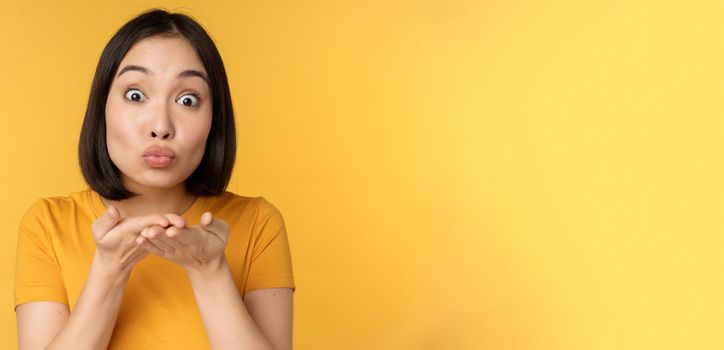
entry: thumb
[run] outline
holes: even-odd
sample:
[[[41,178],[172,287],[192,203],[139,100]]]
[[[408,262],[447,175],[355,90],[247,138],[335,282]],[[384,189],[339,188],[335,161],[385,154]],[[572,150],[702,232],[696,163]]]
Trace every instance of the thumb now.
[[[98,240],[102,239],[108,231],[116,225],[120,219],[120,214],[118,211],[118,209],[111,205],[107,209],[99,218],[95,220],[92,226],[93,236]]]
[[[228,235],[228,228],[226,223],[222,220],[214,216],[213,216],[211,212],[205,212],[201,217],[200,224],[202,228],[206,230],[211,232],[217,236],[225,243]]]

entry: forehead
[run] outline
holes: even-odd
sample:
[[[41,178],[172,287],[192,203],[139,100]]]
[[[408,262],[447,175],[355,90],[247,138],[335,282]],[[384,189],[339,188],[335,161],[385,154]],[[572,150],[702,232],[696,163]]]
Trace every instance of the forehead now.
[[[133,45],[123,58],[119,66],[122,67],[128,64],[138,65],[147,67],[155,73],[166,74],[174,74],[180,70],[193,69],[205,72],[204,67],[196,51],[188,40],[181,36],[168,37],[154,36],[142,39]]]

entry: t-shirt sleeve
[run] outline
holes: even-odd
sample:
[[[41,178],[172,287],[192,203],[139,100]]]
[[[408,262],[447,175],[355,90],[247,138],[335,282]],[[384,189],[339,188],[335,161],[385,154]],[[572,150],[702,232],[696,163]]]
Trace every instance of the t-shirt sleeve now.
[[[58,262],[43,223],[49,217],[49,207],[45,199],[39,199],[26,211],[21,220],[17,242],[15,279],[14,302],[15,308],[21,304],[34,301],[54,301],[68,305],[66,290],[62,278]]]
[[[259,209],[254,231],[256,237],[253,247],[252,259],[244,293],[261,288],[291,288],[295,291],[291,254],[285,223],[281,214],[277,208],[262,197],[259,197]]]

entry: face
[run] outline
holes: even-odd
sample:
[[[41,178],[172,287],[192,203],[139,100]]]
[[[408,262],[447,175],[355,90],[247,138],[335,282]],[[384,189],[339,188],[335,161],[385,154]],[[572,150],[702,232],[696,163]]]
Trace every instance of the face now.
[[[191,44],[183,37],[166,38],[162,37],[149,37],[137,42],[122,59],[110,89],[105,109],[107,146],[111,160],[120,169],[122,184],[131,191],[142,191],[146,188],[171,188],[183,183],[197,167],[203,157],[212,119],[212,104],[207,72]]]

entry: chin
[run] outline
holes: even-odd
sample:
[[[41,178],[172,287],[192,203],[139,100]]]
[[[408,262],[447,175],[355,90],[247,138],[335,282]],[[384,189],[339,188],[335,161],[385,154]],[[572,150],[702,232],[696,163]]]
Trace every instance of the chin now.
[[[129,177],[129,179],[138,186],[150,188],[163,189],[170,189],[184,183],[184,179],[178,177],[177,174],[167,173],[159,174],[155,174],[152,172],[144,172],[142,176]]]

